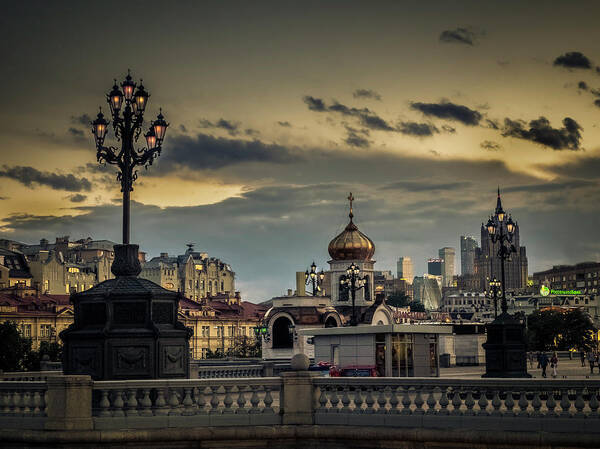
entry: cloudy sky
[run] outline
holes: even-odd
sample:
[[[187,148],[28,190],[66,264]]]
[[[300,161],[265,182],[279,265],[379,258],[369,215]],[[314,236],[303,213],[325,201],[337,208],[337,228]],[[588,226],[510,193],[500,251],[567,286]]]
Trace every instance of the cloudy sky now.
[[[147,118],[152,118],[161,106],[170,124],[160,160],[140,175],[133,194],[132,240],[153,256],[161,252],[182,253],[187,242],[232,264],[244,298],[261,301],[293,287],[294,274],[313,262],[326,267],[328,242],[347,224],[347,195],[351,190],[355,197],[355,222],[376,244],[377,269],[394,269],[398,255],[413,257],[416,274],[426,271],[426,260],[444,246],[458,246],[460,234],[479,236],[480,225],[494,208],[496,186],[502,187],[505,207],[521,225],[521,242],[527,246],[530,273],[561,263],[600,260],[599,226],[600,100],[599,4],[595,2],[376,2],[127,2],[30,2],[12,2],[0,16],[2,60],[0,127],[0,237],[32,243],[62,235],[120,241],[120,195],[113,168],[98,166],[88,124],[117,76],[121,80],[129,67],[151,93]]]

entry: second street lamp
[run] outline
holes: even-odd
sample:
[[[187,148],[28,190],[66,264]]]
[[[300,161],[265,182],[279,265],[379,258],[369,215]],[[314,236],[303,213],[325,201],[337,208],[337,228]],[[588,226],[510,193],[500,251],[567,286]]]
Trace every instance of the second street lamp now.
[[[352,326],[357,326],[358,322],[356,315],[356,311],[355,300],[356,292],[363,288],[364,288],[366,282],[364,277],[360,277],[360,268],[356,264],[352,263],[346,270],[346,275],[340,276],[340,290],[345,291],[350,293],[352,302],[352,314],[350,324]]]
[[[318,272],[316,271],[317,267],[314,261],[313,261],[310,267],[310,271],[306,270],[305,273],[305,284],[307,285],[312,284],[312,296],[318,296],[322,290],[322,286],[325,275],[323,271]]]

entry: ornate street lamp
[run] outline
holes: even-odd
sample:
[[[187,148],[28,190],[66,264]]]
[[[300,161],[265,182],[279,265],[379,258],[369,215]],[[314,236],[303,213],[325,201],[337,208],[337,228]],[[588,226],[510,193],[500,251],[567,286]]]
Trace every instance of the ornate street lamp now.
[[[116,178],[120,181],[123,197],[123,245],[130,245],[130,193],[133,189],[133,184],[137,177],[136,166],[148,168],[161,153],[162,145],[168,124],[165,120],[161,109],[155,121],[151,122],[149,131],[144,134],[147,147],[135,149],[135,144],[142,132],[144,125],[144,114],[149,96],[141,81],[136,91],[136,85],[129,72],[119,88],[116,81],[106,98],[112,114],[112,123],[116,139],[121,142],[121,148],[104,145],[109,123],[105,118],[101,110],[92,124],[92,131],[96,142],[98,162],[116,165],[119,170]]]
[[[318,296],[322,290],[321,286],[322,286],[325,275],[323,271],[318,272],[316,271],[317,267],[314,261],[313,261],[310,267],[310,271],[308,270],[305,271],[305,284],[308,285],[312,283],[312,296]]]
[[[488,293],[487,297],[491,299],[493,299],[494,309],[494,318],[497,318],[498,300],[498,293],[500,292],[501,282],[496,279],[496,277],[493,277],[489,282],[490,291]]]
[[[355,298],[356,292],[365,287],[366,281],[365,277],[360,277],[360,268],[353,263],[347,268],[345,275],[340,276],[340,290],[351,294],[352,304],[352,315],[350,325],[356,327],[358,323],[356,315]]]
[[[495,303],[495,311],[497,307],[497,289],[501,287],[501,309],[502,313],[486,326],[487,339],[483,346],[486,352],[486,373],[481,377],[522,378],[532,377],[527,373],[526,356],[527,347],[525,329],[522,322],[508,313],[508,307],[506,297],[505,263],[516,250],[513,241],[516,225],[510,216],[506,220],[506,214],[502,207],[499,188],[495,214],[489,218],[486,226],[491,243],[492,253],[498,247],[495,256],[500,259],[501,267],[501,283],[494,277],[489,283],[490,287],[494,293]]]

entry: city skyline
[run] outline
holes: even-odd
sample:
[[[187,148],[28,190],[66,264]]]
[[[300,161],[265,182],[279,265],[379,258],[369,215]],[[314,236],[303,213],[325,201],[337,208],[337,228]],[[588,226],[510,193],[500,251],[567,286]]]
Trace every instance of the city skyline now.
[[[540,8],[541,3],[505,2],[502,7],[467,1],[462,9],[443,1],[424,6],[379,2],[377,8],[360,2],[287,4],[276,3],[178,4],[164,11],[159,38],[153,26],[140,26],[133,41],[119,38],[120,22],[110,20],[117,4],[85,5],[73,2],[56,5],[41,3],[9,6],[0,20],[5,33],[0,131],[4,138],[0,168],[0,237],[30,243],[65,235],[120,241],[120,195],[113,168],[98,167],[89,124],[115,77],[122,78],[128,70],[152,92],[148,109],[154,115],[162,105],[171,124],[162,155],[138,181],[132,194],[132,240],[151,256],[181,252],[189,242],[231,264],[244,298],[258,301],[282,294],[313,259],[321,267],[327,267],[327,242],[344,228],[347,220],[347,194],[355,194],[355,223],[376,243],[375,270],[395,270],[398,255],[411,256],[415,274],[426,273],[426,260],[446,245],[457,249],[460,235],[476,235],[494,207],[496,187],[500,185],[504,206],[519,222],[531,273],[557,265],[600,260],[600,246],[593,237],[598,226],[599,109],[600,54],[593,44],[600,33],[594,21],[600,5],[583,1],[587,13],[574,17],[571,4]],[[145,24],[156,24],[158,4],[143,8],[118,4],[119,10]]]

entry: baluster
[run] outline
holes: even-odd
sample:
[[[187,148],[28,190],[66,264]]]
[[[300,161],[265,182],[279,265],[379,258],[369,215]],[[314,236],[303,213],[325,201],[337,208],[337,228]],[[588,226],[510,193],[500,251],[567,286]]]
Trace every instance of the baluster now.
[[[422,387],[418,386],[420,387],[415,387],[416,393],[414,403],[416,407],[414,411],[414,414],[421,415],[425,413],[423,408],[424,401],[421,393]]]
[[[274,409],[272,407],[273,399],[271,393],[272,388],[268,386],[264,386],[265,391],[265,395],[263,400],[265,407],[263,411],[263,413],[272,414],[274,413]]]
[[[487,390],[482,390],[480,389],[476,391],[479,396],[477,403],[478,409],[476,413],[477,416],[488,416],[489,414],[487,410],[488,402],[489,404],[487,397]]]
[[[342,405],[342,409],[340,411],[343,413],[351,413],[350,404],[349,390],[349,386],[344,386],[343,388],[343,392],[341,400]]]
[[[0,404],[2,407],[2,415],[9,415],[10,413],[10,392],[7,390],[3,390],[1,391],[0,392]]]
[[[182,411],[180,407],[180,403],[179,396],[175,388],[170,388],[168,389],[169,393],[169,400],[168,404],[170,409],[168,415],[180,415]]]
[[[397,388],[392,387],[390,390],[390,396],[389,400],[390,406],[389,413],[396,414],[400,412],[398,408],[399,401],[398,396],[398,391],[399,387]]]
[[[519,409],[520,407],[520,413],[519,411],[518,416],[523,417],[527,417],[528,415],[528,411],[527,411],[529,404],[529,402],[526,396],[526,392],[525,391],[521,391],[518,403]]]
[[[254,414],[262,412],[259,410],[258,405],[260,401],[258,394],[258,392],[259,386],[253,385],[252,387],[251,385],[252,391],[252,395],[250,401],[252,406],[249,412],[249,413]]]
[[[326,393],[326,387],[324,386],[318,386],[320,393],[318,400],[319,406],[319,411],[322,412],[327,412],[327,403],[328,401]]]
[[[12,395],[12,414],[15,415],[20,415],[21,413],[21,396],[20,392],[15,390]]]
[[[24,391],[22,395],[22,402],[23,408],[22,412],[24,416],[30,416],[32,413],[32,407],[31,395],[29,391]]]
[[[570,417],[570,410],[571,404],[570,400],[568,396],[568,390],[566,389],[562,389],[562,395],[561,399],[560,404],[562,410],[560,416],[563,417]]]
[[[377,402],[378,406],[377,413],[384,414],[382,413],[387,413],[386,405],[387,403],[386,393],[387,387],[385,386],[379,386],[378,389]]]
[[[363,391],[364,391],[362,387],[354,387],[354,398],[353,398],[355,406],[355,412],[361,413],[365,413],[365,409],[363,406],[365,403],[365,395],[363,395]]]
[[[202,386],[203,387],[194,388],[194,397],[197,408],[199,414],[205,414],[207,413],[206,408],[205,393],[206,387]]]
[[[373,388],[372,387],[368,387],[366,391],[365,402],[366,406],[365,413],[369,414],[374,413],[373,404],[374,406],[375,401],[373,397],[372,392]]]
[[[412,414],[411,406],[412,402],[412,401],[410,397],[410,387],[407,385],[403,387],[402,407],[403,406],[401,413],[401,414],[406,415]]]
[[[336,413],[340,410],[338,410],[338,405],[340,401],[339,397],[337,393],[338,388],[337,386],[333,386],[331,396],[330,394],[330,399],[331,407],[330,412]]]
[[[473,416],[475,413],[473,409],[475,404],[473,397],[472,391],[473,390],[469,389],[466,396],[465,401],[466,410],[465,410],[464,414],[468,416]]]
[[[114,392],[113,409],[113,416],[118,417],[125,416],[124,410],[124,402],[122,396],[123,393],[122,390],[117,390]]]
[[[499,391],[495,390],[493,394],[492,402],[491,402],[493,409],[492,413],[491,411],[491,416],[501,416],[501,414],[500,409],[502,404],[501,400],[499,396]]]
[[[453,415],[461,415],[461,411],[460,408],[462,404],[462,399],[460,398],[460,394],[458,389],[454,389],[452,400],[453,409],[451,413]]]
[[[41,402],[40,393],[39,391],[35,391],[33,395],[33,412],[34,416],[40,416],[41,414],[41,407],[40,409]]]
[[[437,387],[432,387],[434,388],[428,388],[428,394],[426,402],[427,406],[427,409],[426,414],[431,415],[436,414],[436,409],[437,401],[434,396],[437,391]]]
[[[515,404],[512,391],[511,392],[510,390],[506,392],[506,397],[504,402],[506,409],[506,416],[515,416],[515,414],[513,411]]]
[[[210,409],[209,412],[211,414],[215,414],[220,412],[219,410],[219,406],[220,400],[219,402],[218,392],[219,386],[217,385],[213,385],[209,387],[211,391]]]
[[[441,394],[439,402],[440,408],[440,409],[437,413],[440,415],[448,415],[449,413],[448,407],[449,403],[448,397],[447,393],[448,387],[444,386],[445,387],[441,387]]]
[[[247,409],[245,408],[246,404],[246,400],[245,393],[246,387],[242,386],[238,386],[237,388],[238,392],[237,405],[236,413],[241,414],[247,414]]]
[[[531,404],[533,408],[533,411],[531,415],[533,417],[541,417],[542,415],[540,411],[542,403],[540,397],[540,393],[537,389],[534,393],[534,396]]]
[[[598,400],[597,397],[597,390],[595,389],[588,389],[590,398],[589,397],[588,405],[590,409],[590,414],[587,416],[590,418],[597,418],[598,416],[597,411],[600,405]]]
[[[579,387],[576,391],[576,398],[574,404],[576,411],[574,415],[574,417],[581,418],[585,418],[585,413],[584,415],[583,410],[585,407],[585,402],[583,398],[583,389]]]
[[[97,415],[104,417],[112,416],[112,413],[110,411],[110,402],[108,399],[108,390],[101,390],[100,393],[101,397],[100,398],[100,403],[98,404],[100,407],[100,411]]]
[[[182,413],[184,416],[190,416],[195,414],[194,405],[193,401],[192,400],[192,388],[184,388],[184,398],[182,403],[184,407],[184,409]]]
[[[547,410],[546,415],[548,417],[557,417],[556,410],[555,412],[556,402],[554,396],[554,391],[552,390],[547,391],[546,406]]]
[[[125,411],[126,416],[138,416],[139,414],[137,409],[138,403],[136,396],[137,392],[137,388],[131,388],[126,391],[127,400],[126,407],[126,413]]]
[[[157,416],[166,416],[169,412],[167,404],[165,398],[165,392],[163,388],[157,388],[156,392],[157,396],[155,403],[154,414]]]
[[[233,401],[231,394],[231,389],[234,387],[230,385],[225,385],[224,388],[225,392],[225,396],[223,401],[224,405],[224,409],[222,413],[227,413],[225,414],[233,413],[233,411],[231,408]]]
[[[146,388],[142,390],[142,398],[140,402],[141,409],[140,411],[140,415],[143,416],[153,416],[152,407],[152,402],[150,398],[150,389]]]

